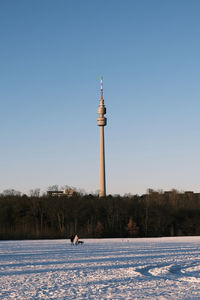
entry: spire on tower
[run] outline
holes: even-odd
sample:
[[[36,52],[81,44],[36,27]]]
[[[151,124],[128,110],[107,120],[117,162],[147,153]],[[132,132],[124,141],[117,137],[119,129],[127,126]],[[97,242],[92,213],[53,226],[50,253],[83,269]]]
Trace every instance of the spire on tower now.
[[[101,75],[101,99],[99,100],[103,100],[103,77]]]

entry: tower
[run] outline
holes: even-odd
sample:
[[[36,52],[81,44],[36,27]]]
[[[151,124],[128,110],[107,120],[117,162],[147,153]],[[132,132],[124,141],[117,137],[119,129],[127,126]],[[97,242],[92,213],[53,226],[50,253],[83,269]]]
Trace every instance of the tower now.
[[[107,124],[107,118],[103,116],[106,114],[106,108],[104,105],[103,94],[103,90],[102,75],[101,77],[101,95],[99,104],[97,112],[99,115],[99,117],[97,119],[97,125],[100,126],[100,152],[99,179],[99,197],[103,197],[106,196],[106,189],[105,170],[105,155],[104,136],[104,126],[108,125]]]

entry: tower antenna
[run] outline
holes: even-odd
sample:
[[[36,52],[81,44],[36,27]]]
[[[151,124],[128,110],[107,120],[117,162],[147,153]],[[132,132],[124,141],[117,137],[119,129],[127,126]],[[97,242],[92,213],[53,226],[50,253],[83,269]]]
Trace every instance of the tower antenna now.
[[[103,100],[103,77],[101,75],[101,100]]]

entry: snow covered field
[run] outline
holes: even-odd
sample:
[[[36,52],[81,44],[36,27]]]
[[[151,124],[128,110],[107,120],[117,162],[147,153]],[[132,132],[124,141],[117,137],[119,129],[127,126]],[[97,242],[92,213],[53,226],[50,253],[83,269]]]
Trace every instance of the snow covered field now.
[[[200,237],[178,237],[176,238],[123,239],[101,239],[84,240],[84,245],[71,246],[69,240],[46,240],[24,241],[0,241],[0,299],[200,299]]]

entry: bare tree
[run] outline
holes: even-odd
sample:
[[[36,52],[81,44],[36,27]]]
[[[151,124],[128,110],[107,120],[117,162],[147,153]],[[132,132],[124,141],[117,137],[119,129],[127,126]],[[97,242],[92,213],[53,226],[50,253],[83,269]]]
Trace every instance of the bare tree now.
[[[34,189],[31,189],[29,192],[31,197],[39,197],[40,195],[40,189],[38,188]]]
[[[6,196],[21,196],[21,192],[19,191],[14,190],[16,189],[7,189],[5,190],[4,190],[2,194]]]
[[[59,187],[56,183],[55,185],[49,186],[47,190],[50,191],[58,191],[59,189]]]

